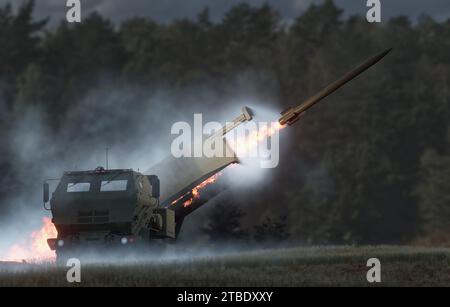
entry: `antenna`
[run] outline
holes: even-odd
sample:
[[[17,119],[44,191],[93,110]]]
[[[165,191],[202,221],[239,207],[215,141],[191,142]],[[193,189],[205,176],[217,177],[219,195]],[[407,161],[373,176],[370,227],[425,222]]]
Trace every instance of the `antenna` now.
[[[106,170],[108,170],[108,154],[109,148],[107,147],[105,148],[106,158]]]

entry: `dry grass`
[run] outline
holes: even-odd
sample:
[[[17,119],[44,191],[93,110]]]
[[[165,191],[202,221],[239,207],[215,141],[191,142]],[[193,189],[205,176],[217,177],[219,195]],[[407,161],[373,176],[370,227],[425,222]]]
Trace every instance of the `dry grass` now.
[[[310,247],[235,253],[211,256],[202,256],[165,261],[160,258],[149,260],[145,262],[134,262],[123,264],[87,264],[82,266],[81,276],[82,280],[81,284],[69,284],[66,280],[66,268],[53,265],[18,265],[6,264],[0,265],[0,286],[369,286],[366,280],[366,263],[369,258],[376,257],[381,260],[382,270],[382,286],[450,286],[450,249],[442,248],[375,246],[373,247]]]

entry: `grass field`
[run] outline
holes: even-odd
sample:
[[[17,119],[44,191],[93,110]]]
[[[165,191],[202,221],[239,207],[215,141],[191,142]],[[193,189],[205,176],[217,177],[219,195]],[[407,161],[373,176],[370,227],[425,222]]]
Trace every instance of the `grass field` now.
[[[264,250],[248,252],[233,252],[216,255],[191,256],[165,258],[161,256],[145,261],[132,261],[121,264],[109,263],[100,263],[81,264],[81,284],[71,284],[66,281],[66,267],[52,264],[22,264],[0,263],[0,286],[206,286],[375,286],[367,282],[366,275],[368,268],[366,264],[368,259],[374,257],[380,259],[381,263],[381,286],[450,286],[450,249],[443,248],[396,247],[386,246],[375,247],[317,247],[291,248],[275,250]]]

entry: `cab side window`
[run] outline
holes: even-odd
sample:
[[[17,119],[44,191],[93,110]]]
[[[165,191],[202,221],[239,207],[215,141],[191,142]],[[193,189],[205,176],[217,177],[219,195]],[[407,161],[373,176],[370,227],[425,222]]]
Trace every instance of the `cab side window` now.
[[[69,183],[68,182],[66,191],[69,192],[88,192],[90,189],[90,183],[88,182],[77,182],[75,183]]]
[[[102,192],[115,191],[125,191],[127,190],[127,186],[128,180],[112,180],[110,181],[101,181],[100,191]]]

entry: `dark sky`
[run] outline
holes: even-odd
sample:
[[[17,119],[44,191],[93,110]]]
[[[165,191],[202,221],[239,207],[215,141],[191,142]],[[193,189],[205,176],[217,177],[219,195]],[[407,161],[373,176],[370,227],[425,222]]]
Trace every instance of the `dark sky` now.
[[[208,6],[213,19],[218,20],[232,6],[243,1],[259,6],[266,2],[279,10],[284,19],[289,20],[297,16],[311,3],[320,3],[324,0],[225,0],[82,0],[82,16],[95,10],[117,22],[133,16],[146,16],[159,21],[168,21],[175,18],[190,17],[195,17],[203,7]],[[408,15],[414,20],[422,14],[427,14],[440,21],[445,20],[450,17],[450,0],[381,0],[382,8],[382,19],[386,20],[393,16],[402,15]],[[36,0],[36,17],[50,16],[53,23],[65,17],[65,0]],[[366,0],[335,0],[336,5],[344,9],[345,15],[356,14],[365,14],[367,10]],[[12,1],[16,7],[23,0],[0,0],[0,6]]]

